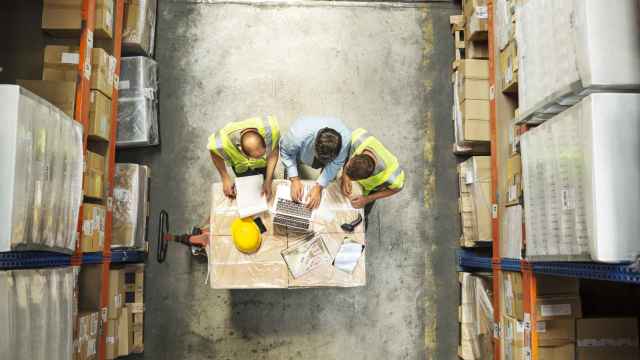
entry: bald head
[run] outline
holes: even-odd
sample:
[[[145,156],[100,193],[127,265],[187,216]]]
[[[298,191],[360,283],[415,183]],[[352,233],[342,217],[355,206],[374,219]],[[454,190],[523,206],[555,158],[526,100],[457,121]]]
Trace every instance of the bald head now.
[[[257,131],[250,130],[241,135],[241,144],[243,152],[250,157],[256,159],[263,157],[266,151],[266,145],[264,140]]]

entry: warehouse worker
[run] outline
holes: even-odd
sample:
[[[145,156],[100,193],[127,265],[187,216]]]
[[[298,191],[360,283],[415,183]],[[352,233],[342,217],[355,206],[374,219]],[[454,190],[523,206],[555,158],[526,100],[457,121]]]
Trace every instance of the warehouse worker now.
[[[351,198],[351,203],[354,208],[365,208],[365,218],[371,210],[375,201],[393,195],[402,190],[405,178],[404,172],[400,167],[397,158],[377,139],[369,134],[365,129],[359,128],[352,133],[350,144],[349,157],[344,167],[341,180],[341,190],[345,196],[352,197],[351,179],[362,185],[364,195]]]
[[[222,180],[224,193],[227,197],[235,198],[236,194],[235,186],[226,169],[225,162],[229,164],[237,177],[248,176],[262,174],[264,178],[262,193],[268,200],[271,196],[271,186],[274,170],[278,160],[280,134],[278,120],[273,116],[267,116],[263,118],[256,117],[241,121],[228,123],[225,127],[214,133],[209,137],[208,147],[214,165],[218,171]]]
[[[301,203],[303,196],[303,187],[298,172],[298,161],[310,166],[315,169],[322,169],[321,173],[309,194],[307,208],[317,208],[320,203],[323,189],[334,179],[344,163],[348,154],[349,142],[351,135],[350,131],[339,119],[328,117],[305,117],[296,121],[280,141],[281,158],[286,171],[287,176],[291,181],[291,199]]]

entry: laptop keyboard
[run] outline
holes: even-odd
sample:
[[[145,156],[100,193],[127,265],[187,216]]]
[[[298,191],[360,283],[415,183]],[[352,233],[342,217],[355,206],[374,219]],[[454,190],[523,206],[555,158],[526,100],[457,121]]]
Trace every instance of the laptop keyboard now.
[[[276,213],[281,214],[293,216],[306,219],[311,219],[311,215],[312,213],[310,209],[306,208],[304,204],[280,198],[277,203],[276,208]]]

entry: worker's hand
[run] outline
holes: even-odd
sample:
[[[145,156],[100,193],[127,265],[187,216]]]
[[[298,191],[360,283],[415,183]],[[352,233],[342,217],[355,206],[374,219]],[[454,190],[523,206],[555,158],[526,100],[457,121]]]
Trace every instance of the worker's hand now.
[[[352,207],[358,209],[362,208],[367,205],[367,204],[369,201],[367,197],[365,196],[356,196],[351,199],[351,203]]]
[[[236,191],[234,182],[231,179],[227,177],[223,179],[223,191],[226,196],[232,199],[236,198]]]
[[[303,186],[301,180],[297,177],[293,178],[291,178],[291,198],[293,201],[300,202],[302,201],[303,193],[304,191]]]
[[[310,209],[314,209],[317,208],[320,204],[322,193],[322,188],[320,185],[316,184],[310,192],[308,201],[306,205],[306,207]]]
[[[344,176],[342,176],[341,181],[341,190],[343,195],[348,197],[351,195],[352,191],[352,185],[351,181],[348,177]]]
[[[261,195],[265,196],[265,197],[268,202],[271,198],[272,194],[272,181],[265,181],[263,184],[262,188]]]

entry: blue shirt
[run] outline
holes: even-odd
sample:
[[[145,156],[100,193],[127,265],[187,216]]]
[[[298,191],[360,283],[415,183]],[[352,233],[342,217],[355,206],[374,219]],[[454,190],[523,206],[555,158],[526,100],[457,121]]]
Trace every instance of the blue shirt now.
[[[342,145],[338,157],[325,166],[321,174],[316,182],[324,188],[334,179],[346,160],[348,155],[351,138],[351,132],[338,118],[324,117],[302,117],[295,122],[289,129],[287,133],[280,139],[280,156],[289,178],[298,176],[297,162],[298,160],[310,166],[312,165],[315,155],[315,142],[318,131],[326,127],[334,129],[341,135],[342,141]]]

